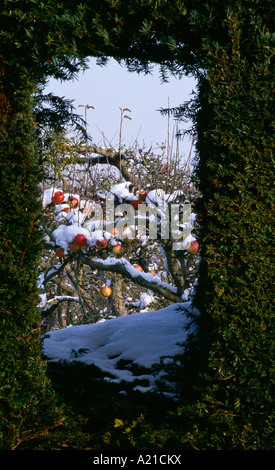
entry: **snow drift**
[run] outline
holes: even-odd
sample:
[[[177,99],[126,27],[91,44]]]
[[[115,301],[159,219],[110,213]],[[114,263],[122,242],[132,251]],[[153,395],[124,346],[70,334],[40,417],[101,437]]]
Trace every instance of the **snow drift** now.
[[[180,307],[190,308],[190,302],[171,305],[165,308],[155,311],[135,313],[131,315],[120,317],[91,324],[68,327],[64,329],[49,332],[43,340],[43,346],[42,351],[48,361],[77,361],[98,366],[103,371],[112,374],[113,378],[106,377],[106,380],[118,383],[123,381],[130,382],[146,379],[148,386],[138,386],[134,388],[143,391],[150,391],[155,387],[156,381],[161,379],[165,380],[165,375],[162,371],[156,375],[149,372],[152,365],[159,364],[162,360],[166,363],[172,360],[173,356],[182,353],[184,349],[184,343],[189,333],[190,320]],[[130,361],[139,366],[147,367],[148,372],[137,377],[129,368],[117,368],[120,360]]]

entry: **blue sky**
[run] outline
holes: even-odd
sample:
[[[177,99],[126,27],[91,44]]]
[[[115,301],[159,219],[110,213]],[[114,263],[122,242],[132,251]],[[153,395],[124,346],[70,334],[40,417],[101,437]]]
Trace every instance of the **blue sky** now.
[[[103,145],[103,139],[102,132],[110,145],[117,147],[119,142],[120,108],[129,108],[132,113],[126,112],[132,118],[123,120],[122,138],[124,145],[129,146],[137,139],[140,146],[145,144],[146,148],[151,147],[155,148],[159,144],[167,142],[168,124],[167,117],[161,116],[157,109],[168,107],[168,103],[173,107],[183,103],[191,98],[192,91],[197,85],[193,78],[185,77],[179,78],[169,77],[169,83],[161,83],[158,67],[155,67],[152,75],[146,75],[128,72],[126,68],[119,65],[115,60],[111,59],[106,67],[97,66],[95,59],[91,59],[89,69],[79,74],[79,79],[67,82],[61,82],[54,80],[49,81],[47,90],[73,100],[76,110],[84,116],[84,109],[78,105],[91,105],[96,109],[88,109],[88,130],[94,144]],[[190,139],[186,137],[180,145],[180,151],[183,157],[189,154],[191,143]],[[170,137],[173,132],[174,122],[170,119]],[[182,123],[180,127],[188,127],[187,123]]]

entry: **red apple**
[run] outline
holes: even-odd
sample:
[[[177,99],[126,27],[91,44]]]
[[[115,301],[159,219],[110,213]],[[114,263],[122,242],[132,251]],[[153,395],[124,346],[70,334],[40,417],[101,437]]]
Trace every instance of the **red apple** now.
[[[154,276],[156,276],[156,272],[153,270],[148,271]]]
[[[79,251],[81,247],[78,245],[72,242],[72,243],[69,244],[69,246],[70,250],[74,252]]]
[[[197,241],[193,240],[189,245],[187,248],[187,252],[192,253],[190,254],[195,254],[197,253],[199,249],[199,245]]]
[[[77,207],[79,201],[78,198],[71,196],[68,198],[68,202],[67,200],[68,205],[72,208]]]
[[[136,264],[132,265],[138,270],[141,272],[143,272],[143,271],[142,267]]]
[[[112,249],[113,254],[117,255],[118,253],[119,255],[122,249],[121,245],[119,244],[117,244],[113,246]]]
[[[62,209],[62,212],[64,212],[68,214],[70,211],[70,207],[66,207]]]
[[[103,285],[101,288],[100,292],[103,296],[108,297],[111,295],[112,291],[110,287],[106,285]]]
[[[82,234],[77,234],[79,235],[76,235],[73,241],[73,243],[81,247],[86,246],[87,246],[87,240],[86,236]]]
[[[136,210],[138,209],[138,205],[143,203],[138,199],[137,200],[133,200],[131,203],[132,207]]]
[[[53,196],[52,200],[54,201],[52,202],[59,203],[63,202],[63,201],[65,197],[63,192],[61,191],[56,191]]]
[[[147,194],[151,191],[148,190],[146,191],[139,191],[138,196],[141,202],[142,201],[144,202],[146,199]]]
[[[96,242],[96,246],[100,248],[104,248],[106,247],[108,243],[106,239],[101,239],[103,240],[97,240]]]
[[[55,250],[56,256],[60,257],[64,255],[64,249],[60,247],[61,248],[58,248]]]

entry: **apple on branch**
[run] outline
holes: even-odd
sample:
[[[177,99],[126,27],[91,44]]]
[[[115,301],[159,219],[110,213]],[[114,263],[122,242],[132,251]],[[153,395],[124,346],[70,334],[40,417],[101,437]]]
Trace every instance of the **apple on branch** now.
[[[59,203],[63,202],[65,197],[64,194],[61,190],[55,192],[52,199],[53,201],[54,202],[59,204]]]
[[[101,295],[103,295],[105,297],[109,297],[111,295],[112,291],[110,287],[106,285],[103,285],[100,290]]]
[[[72,208],[76,208],[77,207],[79,202],[78,198],[77,198],[73,196],[69,196],[68,201],[67,200],[68,205]]]
[[[69,206],[65,206],[67,207],[62,208],[62,212],[65,212],[67,215],[70,211],[70,207]]]
[[[76,252],[80,250],[81,249],[86,249],[88,248],[87,239],[85,235],[83,234],[77,234],[69,245],[70,250],[74,252]]]
[[[103,240],[97,240],[96,242],[96,246],[100,248],[104,248],[106,247],[108,243],[106,239],[101,239]]]
[[[113,246],[112,249],[113,254],[117,255],[120,254],[120,253],[122,249],[121,245],[119,244],[117,244]]]
[[[147,194],[151,191],[148,190],[146,191],[139,191],[138,196],[140,201],[145,202]]]
[[[72,242],[69,244],[69,248],[72,252],[76,252],[80,250],[81,248],[80,246]]]
[[[73,242],[75,244],[80,246],[81,247],[85,247],[83,246],[87,247],[87,239],[85,235],[83,234],[77,234],[74,239]]]
[[[138,209],[139,204],[142,204],[142,201],[138,199],[134,200],[131,202],[132,207],[136,210]]]
[[[132,265],[138,270],[141,272],[143,272],[143,270],[141,266],[137,264]]]
[[[199,248],[199,243],[197,241],[193,240],[193,242],[192,240],[186,249],[187,252],[192,254],[196,254],[198,252]]]
[[[58,248],[55,250],[56,256],[60,257],[64,255],[64,249],[60,247],[61,248]]]

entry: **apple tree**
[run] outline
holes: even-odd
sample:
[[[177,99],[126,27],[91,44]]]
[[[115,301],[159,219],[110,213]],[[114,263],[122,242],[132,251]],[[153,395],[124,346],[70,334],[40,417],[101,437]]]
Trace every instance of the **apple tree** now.
[[[182,163],[179,155],[165,155],[165,146],[155,150],[138,147],[130,149],[103,147],[88,143],[80,144],[73,138],[69,139],[64,133],[51,141],[51,145],[44,148],[44,179],[41,185],[43,197],[44,235],[43,241],[44,253],[40,266],[39,283],[44,330],[63,327],[69,324],[97,321],[102,318],[108,318],[150,308],[156,309],[172,302],[181,302],[189,299],[195,279],[199,247],[195,237],[198,224],[192,211],[192,205],[195,201],[197,193],[191,180],[190,159]]]

